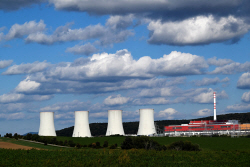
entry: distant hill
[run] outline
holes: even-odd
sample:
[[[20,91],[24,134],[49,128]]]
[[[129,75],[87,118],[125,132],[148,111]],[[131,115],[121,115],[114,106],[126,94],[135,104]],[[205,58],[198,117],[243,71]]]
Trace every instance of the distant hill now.
[[[22,135],[25,136],[29,133],[32,134],[38,134],[38,132],[29,132]]]
[[[237,113],[221,115],[217,115],[217,120],[239,120],[241,124],[242,123],[250,123],[250,112],[248,113]],[[107,123],[91,123],[90,126],[90,128],[92,136],[96,136],[105,135],[106,133],[107,127]],[[159,129],[163,130],[165,125],[166,126],[171,125],[175,125],[186,124],[190,122],[190,120],[157,120],[159,121],[155,121],[155,122],[159,128]],[[139,122],[123,122],[123,127],[126,135],[127,134],[136,134],[138,130]],[[58,137],[59,136],[72,136],[73,132],[74,126],[56,131]],[[209,117],[200,118],[196,119],[191,119],[194,120],[213,120],[213,116],[211,116]]]
[[[217,120],[239,120],[241,124],[244,123],[250,123],[250,112],[246,113],[236,113],[221,115],[217,115]],[[210,117],[200,118],[200,120],[210,119],[214,119],[213,118],[211,115]]]

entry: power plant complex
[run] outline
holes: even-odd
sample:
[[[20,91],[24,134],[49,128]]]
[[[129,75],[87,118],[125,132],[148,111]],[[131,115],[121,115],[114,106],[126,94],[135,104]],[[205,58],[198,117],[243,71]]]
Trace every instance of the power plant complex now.
[[[202,135],[221,134],[233,134],[241,132],[242,129],[240,128],[245,124],[240,125],[238,120],[217,120],[216,113],[216,92],[214,92],[214,120],[206,120],[192,121],[191,120],[189,124],[175,125],[166,126],[164,127],[164,131],[165,135],[171,136],[190,135]]]
[[[241,130],[246,131],[250,131],[250,124],[241,124],[236,120],[217,120],[216,113],[216,94],[214,91],[214,120],[206,120],[192,121],[191,120],[189,124],[175,125],[164,126],[164,136],[194,135],[215,134],[231,134]],[[139,125],[137,135],[140,136],[157,136],[156,128],[154,122],[154,109],[139,109],[140,118]],[[89,111],[75,111],[75,124],[73,133],[71,137],[91,137],[91,133],[89,125]],[[106,136],[115,135],[125,135],[123,127],[122,118],[122,110],[108,110],[108,123],[107,127]],[[54,124],[54,112],[40,112],[40,126],[38,136],[56,136]]]

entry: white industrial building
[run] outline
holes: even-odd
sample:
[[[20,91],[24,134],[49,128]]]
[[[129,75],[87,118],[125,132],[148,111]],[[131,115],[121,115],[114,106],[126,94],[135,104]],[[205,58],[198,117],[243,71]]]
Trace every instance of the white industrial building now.
[[[38,135],[41,136],[56,136],[55,128],[54,123],[54,112],[40,112],[40,126]]]
[[[75,123],[74,130],[72,136],[73,137],[91,137],[91,134],[89,124],[89,111],[75,111]]]
[[[106,133],[106,136],[114,135],[118,134],[120,135],[124,135],[124,131],[122,121],[122,110],[108,110],[108,125]]]
[[[156,134],[156,131],[154,123],[154,109],[140,109],[139,111],[140,115],[140,119],[138,131],[137,135],[144,135],[148,136],[149,135]]]

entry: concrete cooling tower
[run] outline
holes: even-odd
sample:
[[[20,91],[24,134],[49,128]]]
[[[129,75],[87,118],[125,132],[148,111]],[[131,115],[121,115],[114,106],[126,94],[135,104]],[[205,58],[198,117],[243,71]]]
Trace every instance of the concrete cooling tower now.
[[[140,115],[140,119],[138,131],[137,135],[148,135],[155,134],[156,132],[156,131],[154,123],[154,109],[140,109],[139,111]]]
[[[38,135],[41,136],[56,136],[55,128],[54,123],[54,112],[40,112],[40,126]]]
[[[122,110],[108,110],[108,125],[107,129],[106,136],[115,135],[115,134],[124,135],[124,131],[122,121]]]
[[[91,137],[91,134],[89,126],[89,111],[75,111],[75,124],[73,133],[72,137]]]

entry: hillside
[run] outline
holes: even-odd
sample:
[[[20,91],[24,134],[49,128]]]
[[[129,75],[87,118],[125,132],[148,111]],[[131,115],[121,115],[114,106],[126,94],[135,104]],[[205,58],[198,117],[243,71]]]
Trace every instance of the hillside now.
[[[250,112],[248,113],[237,113],[221,115],[217,115],[217,119],[220,120],[239,120],[241,124],[242,123],[250,123]],[[108,123],[91,123],[90,126],[90,128],[92,136],[97,136],[104,135],[106,134],[107,124]],[[185,124],[189,123],[190,120],[162,120],[158,121],[155,121],[155,122],[159,128],[159,129],[163,130],[164,126],[171,125],[176,125]],[[124,122],[123,125],[123,129],[124,127],[125,134],[136,134],[138,129],[139,123],[140,122]],[[74,126],[56,131],[58,137],[59,136],[72,136],[73,132]],[[213,120],[213,117],[211,116],[209,117],[207,117],[195,119],[193,120]]]

